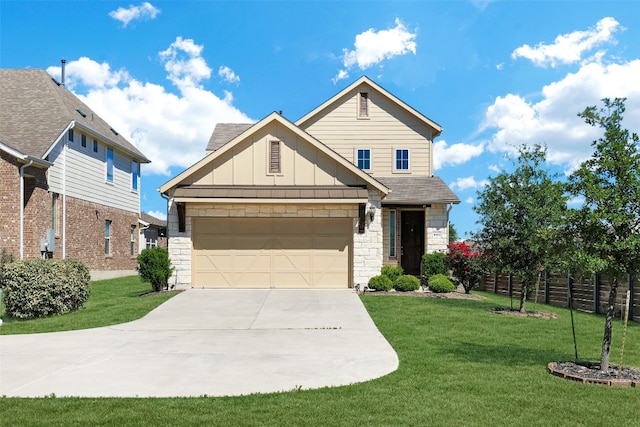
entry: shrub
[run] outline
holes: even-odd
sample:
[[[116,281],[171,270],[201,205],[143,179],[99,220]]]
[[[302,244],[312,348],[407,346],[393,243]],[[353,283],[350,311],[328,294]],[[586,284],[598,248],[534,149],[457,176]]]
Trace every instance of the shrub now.
[[[389,277],[385,275],[378,275],[370,278],[368,284],[368,288],[378,291],[389,291],[392,287],[393,283]]]
[[[397,278],[393,284],[393,288],[397,291],[405,292],[406,291],[414,291],[420,289],[420,280],[414,276],[408,275],[402,275]]]
[[[477,251],[472,250],[472,247],[462,242],[458,243],[449,243],[449,252],[447,256],[447,263],[457,284],[462,284],[467,295],[473,287],[480,283],[483,274],[482,257]]]
[[[3,270],[3,266],[10,263],[14,261],[14,257],[12,253],[8,252],[6,248],[3,248],[0,254],[0,291],[3,287],[3,282],[2,278]]]
[[[423,277],[428,278],[434,275],[439,274],[445,275],[445,276],[449,274],[449,270],[446,262],[444,253],[433,253],[429,254],[424,254],[422,258],[422,273]]]
[[[446,276],[442,274],[437,274],[429,277],[429,288],[432,292],[437,293],[444,293],[451,292],[455,290],[455,286],[451,280]]]
[[[58,259],[56,260],[38,260],[18,261],[5,264],[3,268],[3,287],[6,292],[5,305],[7,314],[17,319],[27,319],[67,313],[81,308],[88,299],[90,290],[90,274],[88,269],[80,260]]]
[[[168,287],[168,280],[174,270],[170,265],[171,263],[168,254],[167,248],[155,247],[156,248],[144,249],[137,257],[138,265],[138,272],[144,282],[150,282],[154,291],[159,292]]]
[[[381,274],[387,277],[391,280],[392,284],[399,277],[403,275],[404,272],[402,267],[400,266],[396,266],[386,265],[382,267]]]

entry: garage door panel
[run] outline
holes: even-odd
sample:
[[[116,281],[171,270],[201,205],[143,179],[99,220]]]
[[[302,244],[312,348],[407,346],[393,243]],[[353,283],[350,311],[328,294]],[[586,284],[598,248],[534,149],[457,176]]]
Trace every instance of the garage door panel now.
[[[352,239],[352,219],[292,219],[270,218],[253,219],[241,218],[222,218],[218,219],[193,219],[193,287],[278,288],[346,288],[349,284],[350,262],[350,251]]]

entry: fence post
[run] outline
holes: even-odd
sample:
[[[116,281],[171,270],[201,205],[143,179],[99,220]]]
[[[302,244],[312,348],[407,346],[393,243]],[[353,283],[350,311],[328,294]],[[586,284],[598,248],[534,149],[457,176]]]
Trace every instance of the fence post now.
[[[545,304],[549,304],[549,271],[545,270],[544,285],[545,285],[544,294],[544,302]]]
[[[567,272],[567,307],[571,308],[571,299],[572,295],[571,286],[571,276],[570,272]]]
[[[629,301],[630,308],[628,312],[628,320],[634,321],[633,311],[634,313],[633,304],[634,286],[632,277],[629,273],[628,276],[628,289],[630,292],[630,303]]]
[[[510,273],[508,277],[508,291],[509,297],[512,297],[512,281],[513,275]]]
[[[498,273],[496,272],[494,272],[493,289],[494,294],[497,294],[497,289],[498,277]]]
[[[593,279],[594,283],[594,295],[593,299],[594,303],[593,312],[596,314],[600,313],[599,312],[599,301],[600,287],[599,274],[596,272]]]

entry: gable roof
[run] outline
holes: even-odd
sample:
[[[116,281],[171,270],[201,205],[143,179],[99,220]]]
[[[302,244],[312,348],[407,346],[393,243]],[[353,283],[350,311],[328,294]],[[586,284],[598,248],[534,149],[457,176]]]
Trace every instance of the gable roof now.
[[[167,221],[166,220],[162,220],[149,214],[144,212],[140,212],[140,219],[146,223],[150,225],[153,225],[162,227],[166,227],[167,223]]]
[[[314,119],[319,115],[323,115],[323,111],[335,103],[346,94],[352,91],[359,86],[363,84],[367,85],[372,89],[386,97],[395,103],[411,115],[415,117],[429,127],[433,129],[433,138],[437,137],[443,130],[442,126],[433,121],[386,90],[366,76],[363,76],[325,102],[298,120],[295,124],[303,129],[307,127],[306,124],[310,121]]]
[[[228,142],[254,125],[254,123],[217,123],[214,129],[206,149],[207,152],[212,152],[217,150]]]
[[[0,69],[0,134],[4,145],[11,147],[24,155],[44,159],[53,147],[64,135],[68,129],[78,127],[120,150],[142,163],[150,162],[142,153],[72,93],[60,85],[44,69]]]
[[[215,159],[232,149],[236,145],[242,142],[249,136],[259,131],[274,122],[283,126],[309,143],[317,149],[333,159],[360,178],[365,182],[380,191],[385,195],[389,193],[389,189],[380,182],[367,173],[358,168],[353,164],[310,135],[299,128],[280,114],[274,112],[257,123],[251,126],[215,151],[209,154],[199,161],[160,187],[159,192],[165,193],[172,188],[177,186],[188,177],[205,166],[211,163]]]

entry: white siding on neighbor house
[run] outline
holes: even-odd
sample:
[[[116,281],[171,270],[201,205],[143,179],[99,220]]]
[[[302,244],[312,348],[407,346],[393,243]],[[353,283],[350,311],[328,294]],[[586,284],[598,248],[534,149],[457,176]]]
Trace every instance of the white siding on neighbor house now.
[[[273,123],[249,139],[241,142],[186,179],[182,184],[207,185],[248,185],[271,186],[285,185],[308,186],[365,185],[363,180],[338,162],[284,126]],[[281,173],[271,173],[269,169],[270,141],[280,141]]]
[[[343,97],[315,121],[305,125],[307,132],[353,163],[357,165],[356,148],[371,148],[371,174],[375,176],[394,176],[394,149],[410,149],[410,171],[412,175],[431,176],[431,148],[432,136],[430,127],[388,98],[365,86],[356,89]],[[367,91],[369,95],[368,118],[359,118],[357,111],[358,91]]]
[[[74,141],[68,141],[65,135],[68,146],[66,153],[66,160],[63,152],[64,144],[60,142],[51,152],[47,160],[53,163],[48,172],[49,191],[63,194],[63,178],[66,174],[66,195],[80,199],[131,212],[140,212],[139,182],[137,191],[132,189],[132,158],[114,148],[114,155],[113,182],[106,182],[106,145],[98,140],[98,152],[93,152],[93,142],[94,138],[87,135],[87,147],[81,147],[81,133],[76,129]]]

